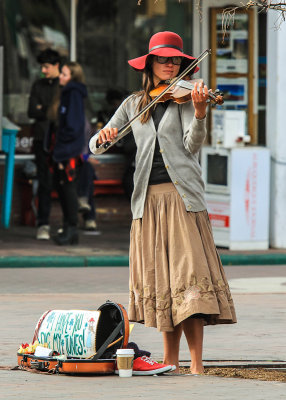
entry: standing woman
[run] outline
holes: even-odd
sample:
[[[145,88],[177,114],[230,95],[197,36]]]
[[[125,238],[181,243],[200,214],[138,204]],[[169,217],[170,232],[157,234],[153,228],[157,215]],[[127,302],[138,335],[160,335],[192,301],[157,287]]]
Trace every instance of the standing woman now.
[[[178,372],[180,339],[184,331],[191,354],[191,373],[200,375],[204,372],[202,357],[204,325],[231,324],[236,322],[235,310],[224,271],[213,240],[212,232],[204,197],[204,189],[198,157],[200,149],[206,136],[206,113],[208,94],[208,87],[196,84],[192,93],[192,101],[181,105],[171,102],[159,103],[131,125],[137,148],[133,195],[131,201],[133,219],[130,238],[130,291],[129,320],[143,323],[148,327],[155,327],[163,333],[164,364],[175,364]],[[111,141],[118,135],[118,129],[140,111],[151,101],[149,93],[161,81],[165,81],[176,77],[195,58],[183,53],[183,42],[180,36],[172,32],[159,32],[151,37],[149,44],[149,53],[141,57],[130,60],[129,63],[135,70],[143,72],[143,90],[128,97],[118,109],[107,125],[90,140],[90,148],[93,153],[103,152],[100,144]],[[197,66],[192,73],[199,71]]]
[[[54,174],[55,185],[58,193],[63,215],[63,230],[55,238],[55,242],[59,245],[78,244],[78,229],[77,231],[78,215],[77,178],[77,169],[81,154],[83,150],[85,139],[85,124],[84,101],[87,94],[82,67],[77,62],[67,62],[62,67],[59,79],[62,89],[60,97],[58,127],[56,131],[55,143],[53,148]]]

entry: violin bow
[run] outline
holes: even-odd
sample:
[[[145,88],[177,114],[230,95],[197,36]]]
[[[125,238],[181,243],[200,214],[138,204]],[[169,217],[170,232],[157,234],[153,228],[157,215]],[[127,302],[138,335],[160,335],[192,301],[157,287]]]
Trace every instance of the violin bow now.
[[[129,121],[118,130],[118,134],[116,138],[111,142],[106,142],[101,144],[98,148],[104,148],[105,152],[111,145],[114,145],[117,141],[121,140],[124,136],[128,134],[132,123],[139,119],[141,116],[143,114],[151,108],[161,97],[181,80],[195,67],[206,57],[211,54],[211,50],[208,49],[203,52],[180,73],[176,78],[172,79],[168,86],[157,96],[149,103],[136,115]]]

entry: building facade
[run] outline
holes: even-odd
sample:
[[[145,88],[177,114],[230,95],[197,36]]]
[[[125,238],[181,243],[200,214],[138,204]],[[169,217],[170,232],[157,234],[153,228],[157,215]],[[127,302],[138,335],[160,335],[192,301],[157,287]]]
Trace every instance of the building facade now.
[[[4,51],[2,99],[4,115],[22,128],[17,139],[16,154],[31,154],[32,148],[31,121],[27,116],[28,97],[32,83],[40,74],[39,66],[36,61],[37,53],[48,47],[58,50],[63,58],[77,60],[83,67],[89,94],[87,108],[88,118],[94,126],[110,114],[111,106],[108,100],[108,94],[113,90],[126,94],[140,89],[140,75],[128,68],[127,60],[146,53],[150,36],[158,31],[167,30],[175,31],[183,37],[186,52],[195,56],[208,48],[212,48],[212,55],[201,63],[199,75],[210,86],[226,88],[228,97],[222,110],[244,110],[246,114],[246,132],[251,138],[251,144],[267,146],[275,153],[273,145],[278,130],[282,128],[284,121],[275,124],[275,118],[266,111],[266,104],[274,108],[273,98],[277,98],[277,92],[271,87],[271,93],[267,92],[266,85],[267,71],[273,77],[273,69],[267,61],[267,55],[271,54],[271,66],[276,52],[283,53],[282,49],[276,48],[285,36],[285,27],[275,30],[275,12],[270,10],[267,14],[254,9],[237,13],[235,18],[224,25],[220,24],[226,21],[221,10],[227,6],[241,6],[241,1],[210,0],[201,2],[200,9],[196,0],[159,0],[142,0],[139,6],[137,0],[45,0],[0,0],[1,25],[0,30],[0,44]],[[275,247],[286,247],[286,237],[278,242],[274,239],[276,230],[281,238],[281,232],[273,227],[279,225],[274,214],[271,214],[271,244]],[[273,45],[267,47],[267,35],[271,38]],[[210,133],[213,128],[210,110],[209,122]],[[282,166],[285,160],[275,156]],[[273,126],[277,126],[277,132],[273,133]],[[273,84],[277,88],[277,79]],[[212,140],[211,134],[207,140]],[[272,169],[277,170],[277,164]],[[281,187],[281,182],[275,185]],[[271,182],[275,182],[274,175]]]

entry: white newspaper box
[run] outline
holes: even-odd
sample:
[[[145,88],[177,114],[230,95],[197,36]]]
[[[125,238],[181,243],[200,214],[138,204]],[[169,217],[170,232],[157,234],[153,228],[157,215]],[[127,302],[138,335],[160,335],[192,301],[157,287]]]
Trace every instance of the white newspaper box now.
[[[220,154],[215,158],[215,148],[203,148],[202,161],[202,165],[203,175],[206,186],[206,196],[207,206],[213,230],[216,246],[227,247],[233,250],[264,250],[269,248],[269,214],[270,192],[270,153],[269,149],[261,147],[250,147],[225,149],[220,153],[223,160],[223,168],[227,168],[224,174],[219,174],[222,178],[216,182],[215,175],[215,167],[219,168]],[[215,160],[213,165],[208,164]]]

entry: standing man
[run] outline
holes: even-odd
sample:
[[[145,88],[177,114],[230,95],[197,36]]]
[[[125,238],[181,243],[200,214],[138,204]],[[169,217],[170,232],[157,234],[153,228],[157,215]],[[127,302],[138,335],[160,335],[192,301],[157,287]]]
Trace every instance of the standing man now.
[[[53,100],[59,89],[59,77],[60,57],[58,52],[47,48],[38,55],[37,60],[41,67],[41,71],[45,78],[38,79],[32,86],[29,102],[28,116],[35,120],[33,127],[33,147],[35,156],[35,160],[37,168],[37,175],[39,184],[38,189],[37,233],[36,238],[40,240],[46,240],[50,239],[50,230],[49,221],[51,205],[52,177],[49,167],[47,150],[45,147],[45,140],[51,127],[52,121],[48,119],[47,112]]]

